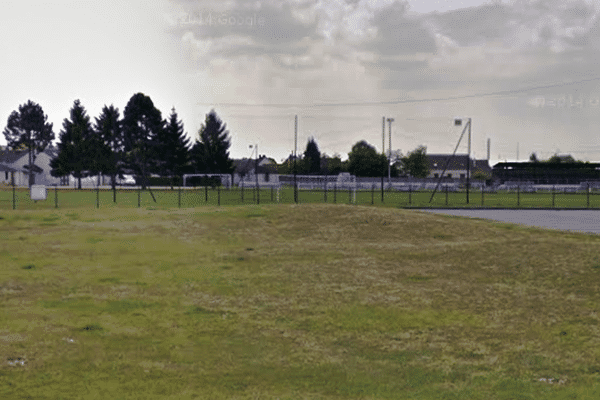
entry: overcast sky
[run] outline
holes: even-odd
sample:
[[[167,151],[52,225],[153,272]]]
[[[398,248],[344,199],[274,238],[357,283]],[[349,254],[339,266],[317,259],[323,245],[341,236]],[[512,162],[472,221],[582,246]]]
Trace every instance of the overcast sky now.
[[[29,99],[40,104],[53,124],[57,139],[74,100],[79,98],[92,118],[98,116],[103,105],[114,104],[122,112],[130,97],[138,91],[150,96],[165,118],[175,106],[189,136],[195,139],[206,114],[213,108],[227,125],[232,141],[231,158],[250,157],[249,145],[258,143],[260,152],[280,162],[294,150],[294,115],[298,115],[298,154],[304,151],[309,136],[314,136],[322,153],[339,154],[345,160],[353,144],[363,139],[382,151],[382,117],[392,118],[392,149],[406,152],[425,144],[429,153],[452,153],[462,131],[452,123],[455,117],[472,118],[472,152],[477,159],[487,157],[487,138],[491,139],[491,164],[503,160],[527,159],[533,151],[541,158],[568,153],[579,159],[600,162],[600,0],[496,0],[405,0],[310,0],[209,1],[199,0],[3,0],[0,4],[0,129],[4,129],[9,114]],[[467,153],[466,136],[458,152]],[[389,142],[386,123],[386,152]],[[1,134],[0,144],[7,143]]]

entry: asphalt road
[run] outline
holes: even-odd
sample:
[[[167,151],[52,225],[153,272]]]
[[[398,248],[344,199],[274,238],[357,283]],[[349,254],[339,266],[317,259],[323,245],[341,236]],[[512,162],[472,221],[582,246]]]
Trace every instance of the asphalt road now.
[[[481,210],[434,209],[430,210],[419,210],[419,211],[473,218],[479,218],[543,228],[596,234],[600,234],[600,210],[489,210],[491,209]]]

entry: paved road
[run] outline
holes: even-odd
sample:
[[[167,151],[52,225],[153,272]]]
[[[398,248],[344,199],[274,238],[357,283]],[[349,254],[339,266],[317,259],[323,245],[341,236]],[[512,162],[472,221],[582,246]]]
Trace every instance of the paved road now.
[[[553,229],[587,233],[600,234],[600,210],[488,210],[490,209],[482,210],[434,209],[432,210],[418,210],[420,211],[466,217],[487,219],[504,222]]]

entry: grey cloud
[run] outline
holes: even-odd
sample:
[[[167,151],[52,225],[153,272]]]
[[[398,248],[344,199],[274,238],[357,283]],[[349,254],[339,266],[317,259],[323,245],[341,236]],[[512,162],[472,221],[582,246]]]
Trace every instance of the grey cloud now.
[[[382,55],[408,55],[420,53],[434,53],[436,49],[435,40],[430,31],[425,27],[421,18],[410,17],[406,16],[406,4],[395,2],[388,7],[380,10],[374,17],[372,21],[373,25],[377,28],[377,36],[376,38],[361,45],[362,49],[370,49]]]

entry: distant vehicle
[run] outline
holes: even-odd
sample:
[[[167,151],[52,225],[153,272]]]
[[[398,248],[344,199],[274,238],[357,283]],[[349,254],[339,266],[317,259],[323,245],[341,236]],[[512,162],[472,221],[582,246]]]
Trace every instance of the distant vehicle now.
[[[131,175],[123,175],[123,179],[121,179],[117,177],[116,181],[117,185],[128,186],[135,186],[136,184],[136,182],[133,176]]]

